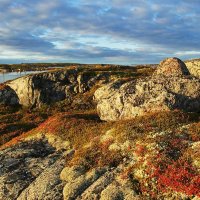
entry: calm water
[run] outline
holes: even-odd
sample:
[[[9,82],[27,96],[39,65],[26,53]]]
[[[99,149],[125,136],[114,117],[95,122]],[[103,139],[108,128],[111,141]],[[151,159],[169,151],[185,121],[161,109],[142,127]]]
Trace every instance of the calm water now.
[[[44,71],[28,71],[26,72],[20,72],[22,73],[18,72],[14,72],[4,73],[0,73],[0,83],[2,83],[6,81],[16,79],[16,78],[30,74],[42,72]]]

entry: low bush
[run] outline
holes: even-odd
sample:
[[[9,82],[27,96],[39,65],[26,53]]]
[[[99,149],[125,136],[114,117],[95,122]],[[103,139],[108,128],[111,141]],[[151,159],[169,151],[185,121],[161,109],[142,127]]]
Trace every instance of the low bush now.
[[[194,167],[189,161],[179,159],[181,160],[179,160],[167,165],[163,168],[156,168],[153,177],[155,177],[157,181],[158,187],[157,189],[163,192],[164,192],[169,188],[173,190],[174,191],[183,193],[189,196],[193,196],[195,195],[199,197],[200,197],[200,175]]]

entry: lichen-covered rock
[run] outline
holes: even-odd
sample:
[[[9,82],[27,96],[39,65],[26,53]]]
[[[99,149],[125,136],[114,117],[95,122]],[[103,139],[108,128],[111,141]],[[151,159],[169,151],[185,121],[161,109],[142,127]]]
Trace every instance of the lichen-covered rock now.
[[[116,175],[116,169],[112,171],[108,171],[99,178],[80,195],[77,199],[80,200],[99,199],[100,197],[100,195],[103,190],[110,184],[113,182]]]
[[[92,171],[80,176],[74,180],[67,182],[63,190],[63,194],[64,200],[71,200],[75,199],[84,192],[86,188],[95,182],[101,175],[105,173],[105,170],[103,169],[93,169],[95,170],[90,170]]]
[[[39,200],[48,199],[52,199],[59,200],[63,199],[62,194],[63,184],[61,180],[59,180],[59,175],[65,163],[65,159],[60,159],[46,169],[21,193],[17,199],[18,200],[28,200],[26,199],[33,200],[37,199]]]
[[[160,62],[160,63],[153,75],[155,76],[159,75],[166,76],[177,76],[188,75],[190,74],[184,62],[177,58],[168,58],[164,60]]]
[[[177,73],[173,76],[161,76],[157,74],[165,73],[165,66],[163,71],[158,69],[156,77],[155,75],[150,79],[139,79],[135,81],[131,81],[126,83],[120,82],[120,81],[109,84],[98,89],[94,94],[94,98],[97,103],[97,110],[101,119],[108,121],[113,121],[123,119],[129,119],[146,114],[152,112],[167,111],[171,110],[178,109],[190,112],[200,112],[200,79],[190,76],[181,76],[180,77],[181,73]],[[186,73],[183,70],[182,73]]]
[[[10,88],[10,87],[6,85],[2,85],[1,87],[0,85],[0,104],[15,105],[16,105],[20,102],[19,101],[18,97],[14,90]]]
[[[102,167],[94,168],[88,171],[83,171],[81,166],[71,167],[65,167],[61,173],[61,178],[66,183],[63,190],[63,195],[65,200],[70,200],[74,199],[81,200],[87,200],[106,199],[106,200],[110,199],[114,200],[115,199],[136,200],[137,195],[133,188],[130,180],[128,179],[123,181],[119,179],[124,168],[123,164],[116,167]]]
[[[19,103],[25,106],[39,106],[44,103],[49,103],[59,101],[64,99],[68,96],[69,96],[74,92],[76,91],[76,86],[74,82],[76,80],[77,72],[76,70],[70,70],[66,71],[59,72],[42,73],[22,77],[12,81],[8,84],[16,93],[19,99]]]
[[[126,83],[116,87],[120,83],[114,83],[103,87],[99,89],[95,92],[95,99],[97,103],[97,110],[102,120],[111,121],[122,119],[130,119],[137,116],[146,114],[150,112],[166,111],[176,109],[187,111],[192,111],[196,112],[200,111],[200,80],[192,78],[179,78],[175,77],[171,79],[153,79],[144,81],[144,80],[133,81]]]
[[[192,161],[195,166],[199,169],[200,169],[200,149],[199,151],[200,147],[200,141],[196,142],[195,142],[191,145],[190,149],[192,157]]]
[[[7,84],[16,94],[19,100],[19,104],[26,106],[40,107],[43,104],[48,104],[66,99],[72,99],[73,95],[79,93],[83,93],[87,91],[94,85],[98,82],[107,82],[109,78],[105,73],[93,74],[84,73],[79,70],[81,69],[72,69],[68,70],[65,70],[53,72],[49,72],[34,74],[19,78],[8,83]],[[1,94],[0,99],[1,101]]]
[[[64,181],[68,181],[66,182],[72,181],[79,177],[80,176],[85,173],[85,171],[84,167],[78,166],[73,166],[71,167],[66,167],[61,171],[60,175],[60,179]]]
[[[200,60],[198,59],[196,60],[189,60],[185,62],[186,65],[190,73],[194,76],[200,78]]]
[[[19,143],[11,147],[6,148],[0,152],[0,199],[4,200],[8,200],[19,199],[17,200],[36,199],[40,200],[47,199],[63,199],[62,194],[63,184],[59,176],[61,171],[64,167],[66,158],[61,151],[59,152],[54,148],[45,140],[33,140]]]
[[[115,184],[110,184],[106,189],[102,191],[100,200],[123,200],[124,198],[123,192],[119,189],[121,188],[119,187]]]

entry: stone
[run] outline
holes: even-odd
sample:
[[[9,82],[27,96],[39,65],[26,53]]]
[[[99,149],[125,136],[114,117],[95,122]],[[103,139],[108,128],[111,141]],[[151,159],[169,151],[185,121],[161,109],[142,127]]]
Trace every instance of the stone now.
[[[67,96],[71,96],[73,94],[72,90],[73,91],[72,87],[74,86],[73,79],[70,77],[73,76],[75,80],[77,75],[77,70],[67,70],[67,71],[42,73],[25,76],[12,81],[7,84],[10,87],[15,91],[19,99],[19,104],[26,106],[39,107],[43,104],[49,104],[53,102],[64,100]]]
[[[113,183],[114,184],[110,184],[106,189],[101,192],[101,196],[100,200],[123,200],[124,198],[123,192],[120,189],[117,185]]]
[[[63,185],[59,177],[60,172],[64,166],[65,162],[65,159],[62,159],[62,158],[58,160],[52,165],[46,169],[21,193],[17,199],[18,200],[27,200],[25,199],[33,200],[37,199],[39,200],[48,199],[52,199],[59,200],[63,199],[62,194]]]
[[[61,180],[69,182],[70,181],[74,180],[83,174],[85,171],[84,167],[78,166],[73,166],[71,167],[66,167],[62,170],[60,174],[60,178]]]
[[[175,76],[190,75],[189,71],[186,66],[184,62],[177,58],[168,58],[160,62],[159,66],[158,66],[153,75],[156,76],[160,75],[165,76]]]
[[[27,107],[40,107],[44,104],[49,104],[67,99],[71,102],[74,96],[78,93],[85,93],[96,84],[101,84],[106,83],[109,79],[109,75],[103,72],[95,73],[82,72],[81,69],[68,69],[52,72],[47,72],[29,75],[27,76],[21,77],[7,83],[3,90],[0,86],[0,103],[12,105],[15,104],[20,104]]]
[[[66,156],[61,152],[59,152],[48,143],[47,140],[33,140],[31,141],[22,142],[8,148],[1,150],[0,155],[0,162],[1,160],[0,169],[0,199],[6,200],[19,199],[17,200],[34,199],[42,199],[63,199],[62,194],[62,190],[64,186],[59,176],[61,171],[64,167],[66,159]]]
[[[69,182],[64,186],[63,193],[64,200],[70,200],[75,199],[80,195],[92,184],[101,176],[105,173],[105,170],[101,169],[92,169],[91,171],[85,174],[80,176],[74,180]]]
[[[189,60],[185,62],[186,65],[188,69],[191,74],[192,75],[198,78],[200,78],[200,60],[199,59],[195,59],[193,60]]]
[[[117,170],[112,170],[114,171],[108,171],[99,178],[90,186],[77,198],[78,200],[95,199],[99,199],[101,192],[112,182],[113,182],[114,179],[116,174],[115,175],[116,171]]]
[[[114,121],[127,119],[131,119],[137,116],[141,116],[150,113],[158,112],[163,111],[168,111],[176,109],[181,110],[188,112],[200,112],[200,79],[190,76],[182,75],[187,73],[186,71],[179,67],[175,72],[167,75],[166,72],[168,65],[164,63],[172,59],[167,59],[169,60],[161,62],[161,65],[152,77],[153,78],[145,78],[127,82],[118,81],[113,83],[108,84],[96,90],[94,94],[94,99],[97,104],[97,111],[101,119],[107,121]],[[180,61],[176,59],[176,64],[179,63],[181,67]],[[182,67],[184,68],[184,64]]]

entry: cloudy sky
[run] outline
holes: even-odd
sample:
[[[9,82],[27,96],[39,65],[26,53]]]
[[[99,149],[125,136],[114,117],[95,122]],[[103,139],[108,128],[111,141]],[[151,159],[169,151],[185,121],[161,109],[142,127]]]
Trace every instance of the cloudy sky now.
[[[0,63],[42,62],[68,62],[91,63],[116,63],[123,64],[146,63],[157,63],[164,58],[174,56],[184,59],[200,57],[200,0],[13,0],[0,0]]]

